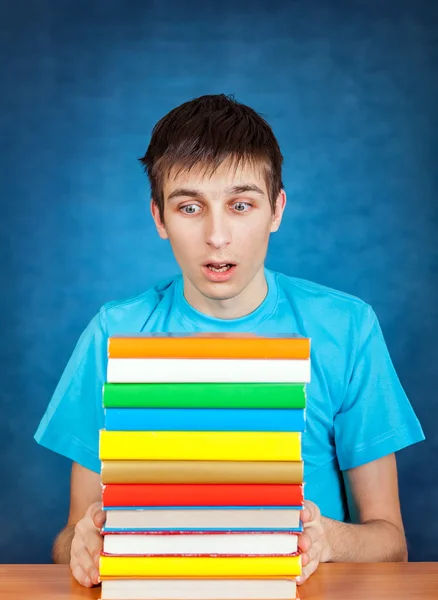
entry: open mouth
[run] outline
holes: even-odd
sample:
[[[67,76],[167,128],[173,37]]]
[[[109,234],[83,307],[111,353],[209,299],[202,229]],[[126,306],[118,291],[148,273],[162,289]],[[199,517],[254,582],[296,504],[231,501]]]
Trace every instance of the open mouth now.
[[[215,263],[212,263],[205,265],[207,268],[213,272],[219,273],[228,271],[229,270],[235,265],[231,263],[219,263],[221,264]]]

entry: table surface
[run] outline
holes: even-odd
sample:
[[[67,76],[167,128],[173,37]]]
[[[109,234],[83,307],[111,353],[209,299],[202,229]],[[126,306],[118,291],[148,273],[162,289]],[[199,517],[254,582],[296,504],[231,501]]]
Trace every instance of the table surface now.
[[[321,564],[316,572],[300,589],[301,600],[438,600],[438,563],[393,563],[343,564]],[[100,598],[100,587],[86,588],[81,586],[72,578],[68,565],[0,565],[0,600],[80,600]]]

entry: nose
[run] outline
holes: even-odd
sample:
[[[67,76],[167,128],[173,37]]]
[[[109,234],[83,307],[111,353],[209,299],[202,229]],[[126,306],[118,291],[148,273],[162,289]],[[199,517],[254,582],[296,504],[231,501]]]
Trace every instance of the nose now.
[[[215,249],[221,249],[227,246],[231,240],[231,232],[227,217],[225,214],[221,213],[220,214],[211,212],[205,222],[205,240],[208,245]]]

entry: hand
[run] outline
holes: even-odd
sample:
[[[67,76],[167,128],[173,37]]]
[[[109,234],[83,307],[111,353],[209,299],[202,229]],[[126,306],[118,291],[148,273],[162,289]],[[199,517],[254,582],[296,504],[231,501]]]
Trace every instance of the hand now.
[[[87,510],[86,514],[76,525],[71,547],[70,567],[73,575],[80,584],[87,587],[91,587],[99,582],[99,558],[103,545],[103,540],[100,530],[107,518],[100,502],[94,502]]]
[[[323,518],[317,505],[310,501],[304,501],[304,506],[301,515],[304,531],[299,537],[298,546],[302,553],[302,576],[296,581],[300,586],[316,569],[320,562],[327,562],[330,556],[328,543],[323,526]]]

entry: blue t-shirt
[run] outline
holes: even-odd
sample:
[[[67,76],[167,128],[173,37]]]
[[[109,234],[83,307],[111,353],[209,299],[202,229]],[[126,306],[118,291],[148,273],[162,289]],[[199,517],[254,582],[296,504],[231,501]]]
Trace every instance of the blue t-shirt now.
[[[342,471],[367,463],[424,439],[423,431],[395,372],[377,319],[371,307],[357,298],[308,281],[265,270],[269,290],[262,304],[246,317],[229,320],[218,319],[200,313],[184,300],[182,275],[150,289],[140,296],[124,301],[105,304],[83,332],[68,363],[35,435],[35,439],[44,446],[71,459],[96,472],[100,472],[98,449],[99,429],[103,428],[102,386],[106,379],[107,353],[107,340],[110,335],[134,332],[215,332],[298,333],[312,339],[311,363],[312,369],[311,382],[307,387],[307,422],[302,441],[302,450],[305,467],[305,497],[319,505],[323,516],[348,522],[349,516]]]

